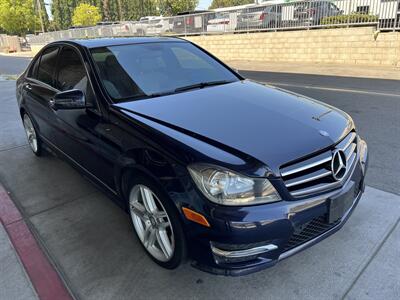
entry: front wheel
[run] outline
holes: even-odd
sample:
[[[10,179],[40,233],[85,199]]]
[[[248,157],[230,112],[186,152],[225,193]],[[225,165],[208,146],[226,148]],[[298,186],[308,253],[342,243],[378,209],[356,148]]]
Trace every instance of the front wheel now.
[[[27,113],[23,113],[23,123],[26,135],[31,149],[35,155],[40,156],[41,156],[42,152],[42,146],[41,141],[39,137],[31,119]]]
[[[185,258],[186,254],[186,249],[185,238],[178,215],[171,201],[158,188],[155,184],[145,178],[138,178],[131,184],[131,188],[129,194],[129,210],[134,228],[137,236],[147,253],[156,263],[165,268],[172,269],[178,267]]]

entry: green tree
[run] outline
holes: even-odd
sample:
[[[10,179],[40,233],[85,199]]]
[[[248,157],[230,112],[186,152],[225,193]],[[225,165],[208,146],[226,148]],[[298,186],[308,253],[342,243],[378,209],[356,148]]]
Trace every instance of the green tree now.
[[[41,16],[43,22],[44,28],[47,31],[49,27],[49,19],[46,8],[44,0],[32,0],[34,3],[35,14],[36,14],[38,18]],[[39,14],[39,6],[41,9],[41,14]]]
[[[188,11],[194,11],[198,3],[198,0],[165,0],[163,1],[159,1],[160,9],[160,10],[163,15],[175,15],[178,13]]]
[[[72,25],[72,18],[73,12],[77,5],[78,5],[78,1],[74,0],[52,0],[51,9],[53,17],[54,25],[54,27],[58,30],[62,29],[66,29]]]
[[[72,16],[75,8],[81,3],[85,3],[98,7],[102,20],[113,21],[119,21],[123,20],[128,21],[132,21],[140,19],[140,17],[154,15],[164,15],[168,16],[173,15],[179,12],[194,10],[199,0],[52,0],[51,11],[52,11],[53,19],[52,27],[58,29],[66,29],[72,25]]]
[[[35,28],[39,28],[38,21],[39,21],[35,14],[33,0],[0,0],[0,26],[6,33],[11,34],[15,34],[23,36],[30,32],[34,32]]]
[[[254,0],[213,0],[210,7],[208,8],[212,9],[226,7],[236,6],[248,4],[253,4],[254,2]]]
[[[92,5],[85,3],[80,3],[75,9],[72,18],[72,22],[74,26],[91,26],[96,25],[97,22],[101,21],[102,17],[101,18],[100,12],[98,8]]]

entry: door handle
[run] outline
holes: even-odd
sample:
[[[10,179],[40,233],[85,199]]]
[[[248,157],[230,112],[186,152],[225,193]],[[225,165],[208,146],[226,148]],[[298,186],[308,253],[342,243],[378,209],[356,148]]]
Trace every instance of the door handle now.
[[[31,84],[27,83],[27,85],[26,83],[24,87],[26,88],[24,89],[31,90],[32,90],[32,88]]]

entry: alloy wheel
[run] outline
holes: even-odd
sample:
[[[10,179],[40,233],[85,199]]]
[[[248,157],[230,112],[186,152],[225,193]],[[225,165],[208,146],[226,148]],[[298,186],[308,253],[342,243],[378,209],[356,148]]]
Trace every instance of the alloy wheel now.
[[[173,229],[168,215],[165,209],[155,193],[151,191],[151,189],[144,185],[138,184],[133,187],[129,196],[129,208],[134,227],[141,242],[148,252],[156,259],[163,262],[169,261],[172,257],[174,253],[175,243]]]
[[[27,114],[24,114],[23,121],[25,131],[28,141],[29,144],[34,153],[37,153],[38,151],[38,142],[36,132],[30,118]]]

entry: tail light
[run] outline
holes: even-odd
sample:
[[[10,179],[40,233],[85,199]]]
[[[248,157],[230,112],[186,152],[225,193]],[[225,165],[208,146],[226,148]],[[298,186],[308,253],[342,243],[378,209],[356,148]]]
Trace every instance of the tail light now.
[[[267,14],[263,12],[260,16],[259,19],[260,20],[264,20],[264,19],[266,15]]]
[[[316,11],[315,9],[310,9],[309,12],[310,15],[315,15]]]
[[[192,25],[193,23],[194,18],[192,17],[188,17],[190,18],[186,18],[186,25]]]

